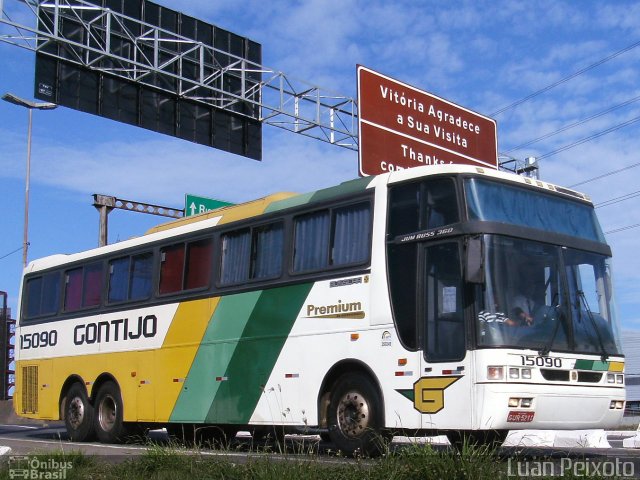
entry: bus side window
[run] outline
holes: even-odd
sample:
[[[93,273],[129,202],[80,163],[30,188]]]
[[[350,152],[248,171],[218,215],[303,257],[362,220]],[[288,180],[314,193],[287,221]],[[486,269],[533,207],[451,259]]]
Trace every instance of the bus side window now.
[[[321,269],[328,265],[328,261],[330,230],[330,214],[328,210],[324,210],[319,212],[303,215],[295,219],[294,234],[294,251],[293,268],[294,272],[301,272]]]
[[[282,272],[284,241],[284,230],[282,222],[278,222],[253,229],[252,254],[252,265],[251,278],[257,279],[272,278],[276,278],[280,276]]]
[[[152,290],[153,256],[152,252],[149,252],[116,259],[109,261],[109,280],[108,303],[114,303],[128,301],[141,300],[150,298]]]
[[[160,258],[161,263],[160,268],[160,272],[159,295],[177,292],[182,289],[182,285],[184,265],[184,255],[185,251],[184,244],[174,245],[161,249]]]
[[[190,289],[208,287],[210,283],[212,262],[213,247],[213,243],[212,239],[209,238],[188,243],[187,248],[186,269],[185,273],[184,288],[188,290]]]
[[[82,305],[83,307],[96,306],[100,304],[103,287],[103,281],[104,277],[103,272],[103,266],[102,262],[86,265],[83,274],[83,294]]]
[[[108,302],[111,303],[126,301],[128,298],[128,286],[129,270],[130,256],[109,261],[109,281]]]
[[[455,184],[452,178],[442,177],[427,180],[422,182],[402,184],[391,187],[390,193],[388,221],[388,231],[389,237],[393,238],[399,235],[435,228],[458,222],[459,216]]]
[[[369,258],[371,241],[371,206],[369,201],[355,204],[301,215],[294,219],[294,237],[293,272],[298,273],[350,265],[364,262]]]
[[[222,285],[231,285],[253,280],[276,278],[281,276],[284,245],[284,229],[282,221],[251,228],[246,228],[222,235],[222,260],[220,281]]]
[[[72,270],[68,270],[65,274],[65,285],[64,308],[65,311],[72,311],[80,309],[82,304],[82,268],[77,268]]]
[[[44,315],[54,314],[58,312],[60,293],[60,272],[54,272],[41,276],[28,279],[26,283],[26,318],[32,318]]]
[[[65,282],[64,311],[68,312],[90,307],[94,307],[100,305],[104,279],[102,262],[96,262],[85,266],[65,271]]]
[[[332,256],[331,261],[332,265],[342,265],[356,263],[365,261],[369,255],[370,236],[371,224],[371,208],[368,202],[337,209],[333,213],[333,221]]]
[[[131,260],[128,295],[130,300],[139,300],[151,298],[152,288],[153,262],[153,253],[150,252],[132,256]]]
[[[425,182],[424,186],[423,201],[424,207],[423,211],[425,216],[422,223],[422,229],[430,229],[446,225],[457,222],[459,218],[456,197],[455,184],[451,178],[440,178]]]
[[[251,243],[251,236],[249,228],[239,230],[222,235],[222,258],[221,265],[220,280],[223,285],[237,284],[249,280]]]
[[[419,230],[420,208],[419,204],[420,190],[420,183],[409,183],[391,187],[390,193],[388,223],[388,234],[392,238],[405,233],[415,232]]]

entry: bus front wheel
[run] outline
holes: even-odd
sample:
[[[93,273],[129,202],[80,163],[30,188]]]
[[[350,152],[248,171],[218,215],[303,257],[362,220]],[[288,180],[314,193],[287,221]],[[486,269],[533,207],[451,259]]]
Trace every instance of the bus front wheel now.
[[[69,389],[63,400],[64,404],[64,419],[67,432],[71,441],[76,442],[81,442],[91,440],[94,434],[94,426],[93,422],[94,416],[94,410],[89,400],[86,390],[82,384],[74,383]]]
[[[339,378],[332,391],[328,411],[329,438],[337,449],[348,455],[352,455],[359,452],[365,455],[375,456],[382,453],[386,442],[383,430],[383,421],[382,402],[377,389],[368,377],[360,374],[347,374]]]
[[[107,381],[100,387],[96,396],[94,421],[96,434],[99,440],[104,443],[120,443],[126,436],[126,432],[123,420],[123,405],[119,388],[113,381]]]

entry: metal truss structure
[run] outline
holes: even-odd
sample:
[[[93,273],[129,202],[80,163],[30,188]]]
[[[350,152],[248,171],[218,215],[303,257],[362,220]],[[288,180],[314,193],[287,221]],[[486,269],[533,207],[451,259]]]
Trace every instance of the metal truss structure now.
[[[10,3],[21,5],[11,16],[20,19],[14,21],[6,12],[7,0],[0,0],[0,41],[134,82],[138,82],[172,94],[240,114],[261,122],[353,150],[358,150],[357,125],[357,108],[355,100],[290,77],[283,73],[170,31],[83,0],[15,0]],[[169,79],[178,89],[164,87],[159,78]],[[72,24],[74,29],[60,27]],[[31,22],[33,26],[24,25]]]
[[[93,194],[93,206],[99,211],[99,234],[98,245],[103,246],[108,244],[108,215],[114,209],[119,209],[160,216],[168,217],[177,219],[184,217],[184,210],[140,202],[121,199],[111,196],[99,194]]]
[[[518,159],[505,155],[499,155],[498,159],[499,161],[499,166],[502,170],[511,172],[516,174],[535,179],[539,179],[539,165],[538,160],[534,157],[528,157],[524,159]]]

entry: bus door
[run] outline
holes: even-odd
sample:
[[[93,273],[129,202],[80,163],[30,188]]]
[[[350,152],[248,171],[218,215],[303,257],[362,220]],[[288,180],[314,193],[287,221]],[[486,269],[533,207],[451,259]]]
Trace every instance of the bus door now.
[[[423,351],[420,378],[414,386],[415,408],[422,413],[422,427],[426,429],[435,428],[450,428],[467,429],[471,426],[473,406],[470,355],[466,355],[465,325],[464,320],[463,277],[461,244],[458,240],[434,244],[425,244],[421,250],[421,259],[419,263],[422,267],[418,282],[418,308],[421,328],[420,337]]]

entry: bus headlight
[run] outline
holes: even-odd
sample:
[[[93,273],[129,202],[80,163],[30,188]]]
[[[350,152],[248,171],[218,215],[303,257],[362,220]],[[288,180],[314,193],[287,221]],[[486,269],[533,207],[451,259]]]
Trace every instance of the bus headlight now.
[[[622,374],[617,374],[616,377],[616,383],[619,384],[624,384],[624,375]]]
[[[615,374],[612,373],[608,373],[607,376],[607,383],[612,384],[616,383],[616,378]]]
[[[521,375],[522,379],[531,379],[531,369],[529,368],[524,368],[522,369],[521,370]]]
[[[512,379],[519,379],[520,377],[520,369],[516,368],[509,368],[509,378]]]
[[[506,367],[500,366],[488,366],[487,369],[487,379],[490,380],[503,380],[504,378],[504,368]]]

